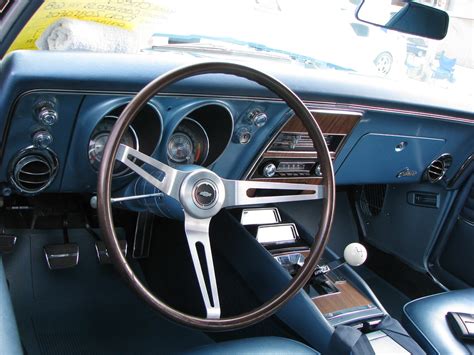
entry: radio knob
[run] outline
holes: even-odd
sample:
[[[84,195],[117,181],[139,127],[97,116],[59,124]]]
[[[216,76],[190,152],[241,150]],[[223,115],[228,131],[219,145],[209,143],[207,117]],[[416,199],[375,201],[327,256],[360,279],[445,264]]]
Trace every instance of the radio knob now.
[[[314,174],[318,177],[322,177],[323,173],[322,175],[321,167],[320,163],[317,163],[315,169]]]
[[[32,138],[33,144],[36,148],[43,149],[44,149],[51,145],[53,141],[53,137],[50,132],[49,132],[45,130],[41,130],[36,132],[35,132]]]
[[[277,168],[276,168],[275,164],[271,163],[270,163],[266,165],[265,165],[263,169],[263,175],[266,177],[273,177],[276,173]]]
[[[268,119],[268,117],[265,113],[258,110],[254,110],[256,111],[253,111],[249,114],[248,119],[249,123],[256,126],[258,128],[259,128],[265,125]]]

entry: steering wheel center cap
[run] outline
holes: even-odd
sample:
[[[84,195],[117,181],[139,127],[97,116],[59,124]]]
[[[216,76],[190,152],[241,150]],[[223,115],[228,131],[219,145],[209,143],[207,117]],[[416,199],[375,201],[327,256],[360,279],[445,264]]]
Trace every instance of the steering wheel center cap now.
[[[183,181],[180,188],[179,199],[183,207],[185,212],[195,218],[201,219],[204,218],[209,218],[218,213],[223,205],[225,198],[225,188],[223,183],[219,176],[211,171],[206,169],[198,169],[187,176]]]
[[[192,194],[193,200],[197,207],[204,209],[209,209],[213,207],[217,202],[219,194],[218,189],[215,183],[208,179],[204,179],[199,181],[194,185]]]

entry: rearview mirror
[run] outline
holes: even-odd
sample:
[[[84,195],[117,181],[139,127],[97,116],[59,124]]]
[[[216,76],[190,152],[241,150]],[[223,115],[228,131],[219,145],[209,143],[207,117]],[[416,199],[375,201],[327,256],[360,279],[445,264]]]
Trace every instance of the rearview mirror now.
[[[408,0],[363,0],[356,12],[357,20],[388,29],[423,37],[440,40],[446,36],[449,23],[449,16],[445,11],[429,6]]]

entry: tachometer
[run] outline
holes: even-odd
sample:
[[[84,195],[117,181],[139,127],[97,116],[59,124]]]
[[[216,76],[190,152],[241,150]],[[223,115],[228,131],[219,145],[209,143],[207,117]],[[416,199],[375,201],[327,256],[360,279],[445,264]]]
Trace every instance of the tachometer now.
[[[90,139],[88,149],[88,157],[90,163],[95,170],[98,170],[102,159],[104,149],[114,124],[117,119],[117,116],[107,116],[98,123],[93,132]],[[122,137],[121,143],[129,146],[135,149],[138,149],[138,138],[135,132],[131,126],[129,127]],[[126,166],[119,162],[115,162],[114,175],[123,175],[128,169]]]
[[[196,121],[189,118],[185,118],[181,122],[171,136],[168,142],[167,150],[168,160],[170,165],[191,164],[202,165],[206,160],[209,150],[209,139],[203,127]]]

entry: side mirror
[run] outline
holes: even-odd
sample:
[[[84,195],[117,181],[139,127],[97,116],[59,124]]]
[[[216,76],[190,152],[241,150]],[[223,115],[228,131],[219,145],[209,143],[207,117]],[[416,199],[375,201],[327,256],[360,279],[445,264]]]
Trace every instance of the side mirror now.
[[[370,0],[363,0],[357,9],[356,14],[356,18],[361,21],[367,23],[388,29],[423,37],[439,40],[443,39],[447,33],[449,22],[449,16],[445,11],[429,6],[415,2]]]

